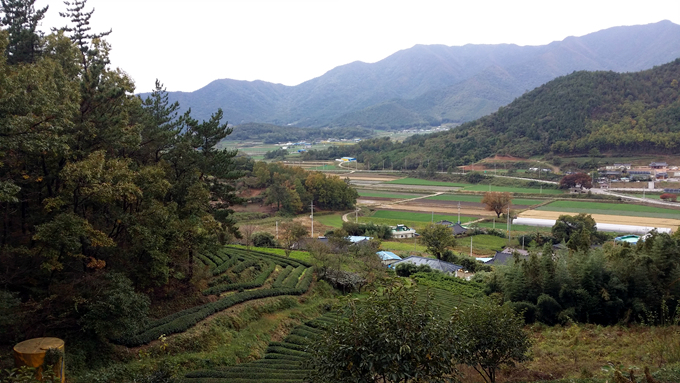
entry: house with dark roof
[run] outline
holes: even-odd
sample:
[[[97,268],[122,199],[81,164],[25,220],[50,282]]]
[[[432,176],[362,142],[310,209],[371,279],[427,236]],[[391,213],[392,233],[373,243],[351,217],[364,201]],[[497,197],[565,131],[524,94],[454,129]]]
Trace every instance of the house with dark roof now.
[[[410,263],[416,265],[426,265],[434,270],[438,270],[450,274],[455,275],[458,270],[462,270],[464,268],[462,266],[432,258],[428,258],[415,256],[410,256],[400,261],[398,261],[392,264],[392,267],[396,268],[399,264],[404,263]]]
[[[457,223],[452,226],[452,230],[454,235],[461,235],[466,233],[468,229],[464,228],[460,223]]]
[[[451,226],[455,223],[452,222],[447,220],[442,220],[435,223],[439,225]]]
[[[506,265],[510,260],[514,259],[514,254],[517,253],[520,259],[527,259],[529,255],[528,251],[519,249],[507,248],[502,251],[497,252],[491,260],[485,262],[485,264],[494,265]]]
[[[655,169],[662,169],[668,167],[668,164],[665,162],[651,162],[649,166],[650,168]]]

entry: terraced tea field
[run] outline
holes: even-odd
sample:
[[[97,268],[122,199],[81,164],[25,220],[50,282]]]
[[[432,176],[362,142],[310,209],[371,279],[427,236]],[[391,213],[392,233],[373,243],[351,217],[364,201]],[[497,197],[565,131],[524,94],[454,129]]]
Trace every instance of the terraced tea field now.
[[[225,247],[214,253],[197,254],[197,259],[209,269],[212,275],[208,288],[203,291],[203,295],[214,295],[219,296],[215,301],[186,309],[158,319],[151,322],[143,329],[115,340],[116,343],[131,347],[141,346],[158,339],[162,335],[170,335],[184,332],[210,316],[243,302],[270,297],[286,295],[301,295],[308,291],[313,278],[313,269],[309,263],[264,252],[250,251],[229,247]],[[270,287],[264,287],[267,282]]]

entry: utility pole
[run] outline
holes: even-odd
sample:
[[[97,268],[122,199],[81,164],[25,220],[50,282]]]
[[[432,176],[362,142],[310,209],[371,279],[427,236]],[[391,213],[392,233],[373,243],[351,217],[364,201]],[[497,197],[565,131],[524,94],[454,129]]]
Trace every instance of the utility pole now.
[[[279,239],[278,234],[278,219],[276,222],[276,237],[277,241]]]
[[[470,247],[470,257],[474,256],[473,255],[473,238],[471,235],[470,240],[471,238]]]
[[[432,210],[432,214],[431,223],[433,224],[434,223],[433,218],[433,212]]]
[[[311,216],[310,214],[311,222],[311,237],[314,238],[314,222],[313,215],[314,211],[313,209],[314,205],[313,204],[313,200],[311,204],[310,203],[311,211]]]
[[[460,200],[458,203],[458,224],[462,223],[461,222],[460,217]]]
[[[385,169],[385,160],[383,160],[383,172]]]
[[[507,221],[507,225],[508,243],[508,248],[510,245],[510,209],[510,205],[508,205]]]
[[[356,207],[355,214],[355,223],[358,223],[358,213],[359,209],[357,208]]]

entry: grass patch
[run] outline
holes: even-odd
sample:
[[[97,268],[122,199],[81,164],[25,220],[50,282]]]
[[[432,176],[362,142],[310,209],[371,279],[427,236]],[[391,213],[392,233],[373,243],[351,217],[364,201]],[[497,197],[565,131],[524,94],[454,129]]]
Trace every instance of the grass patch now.
[[[508,244],[508,239],[486,234],[481,234],[470,237],[472,238],[473,250],[477,248],[498,251],[500,251]],[[465,244],[471,240],[468,238],[464,238],[459,241],[459,245]]]
[[[623,203],[610,203],[592,202],[570,201],[556,201],[538,208],[537,210],[571,213],[601,214],[644,217],[680,219],[680,210],[675,210],[664,208],[653,207]]]
[[[543,227],[524,225],[511,225],[511,232],[513,238],[519,233],[538,232],[551,232],[551,227]],[[506,231],[507,229],[506,221],[502,219],[497,219],[495,225],[495,229]],[[476,225],[485,228],[494,228],[494,222],[481,222]]]
[[[408,185],[436,186],[455,187],[462,188],[468,186],[468,184],[447,182],[435,181],[413,178],[405,178],[396,180],[388,181],[385,183]]]
[[[336,228],[341,228],[343,223],[342,218],[342,214],[329,214],[325,215],[316,215],[314,220],[326,226],[328,226]]]

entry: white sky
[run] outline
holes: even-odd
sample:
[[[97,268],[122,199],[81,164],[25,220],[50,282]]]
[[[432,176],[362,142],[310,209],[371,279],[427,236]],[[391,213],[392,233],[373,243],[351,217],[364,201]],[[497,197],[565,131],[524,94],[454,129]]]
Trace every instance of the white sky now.
[[[448,45],[514,43],[520,45],[540,45],[572,36],[579,36],[614,26],[644,24],[668,20],[680,25],[680,0],[568,0],[515,1],[479,0],[414,0],[410,1],[392,0],[102,0],[89,0],[86,9],[96,8],[91,21],[93,32],[114,30],[106,39],[112,46],[111,60],[114,66],[122,68],[134,79],[139,92],[150,91],[158,77],[170,91],[194,91],[216,79],[261,80],[289,85],[295,85],[323,74],[334,67],[355,61],[376,62],[399,50],[409,48],[416,44],[441,44]],[[42,28],[67,25],[57,13],[66,9],[62,1],[36,0],[36,7],[51,5]]]

